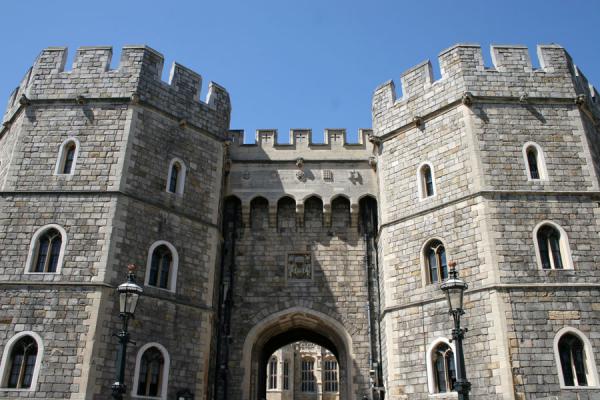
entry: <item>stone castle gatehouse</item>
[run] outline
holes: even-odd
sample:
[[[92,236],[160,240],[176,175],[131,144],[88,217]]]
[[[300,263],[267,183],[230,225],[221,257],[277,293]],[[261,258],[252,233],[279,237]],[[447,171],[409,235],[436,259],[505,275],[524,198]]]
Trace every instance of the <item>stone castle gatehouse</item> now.
[[[0,398],[108,399],[114,378],[119,320],[115,287],[124,280],[127,264],[136,263],[138,283],[145,289],[129,331],[136,343],[129,345],[126,373],[127,398],[171,400],[185,391],[202,400],[259,400],[268,397],[269,363],[278,349],[306,340],[324,348],[336,359],[337,397],[342,400],[454,399],[454,343],[449,341],[451,324],[439,283],[448,277],[448,263],[454,260],[469,289],[465,295],[465,355],[473,399],[498,400],[562,399],[600,399],[598,364],[600,357],[600,119],[599,96],[561,46],[538,46],[539,68],[533,68],[526,47],[492,46],[493,67],[484,66],[480,46],[459,44],[440,53],[441,78],[434,82],[431,63],[422,63],[402,74],[400,90],[390,80],[373,91],[372,128],[360,130],[357,143],[349,143],[344,129],[327,129],[322,143],[314,143],[310,129],[291,129],[289,143],[281,144],[275,130],[257,130],[254,144],[244,144],[243,132],[230,130],[231,97],[223,87],[210,82],[206,101],[198,100],[202,76],[175,62],[168,83],[162,81],[163,55],[146,46],[123,47],[118,68],[110,69],[111,47],[80,47],[71,68],[65,67],[66,48],[45,48],[9,99],[0,134]]]

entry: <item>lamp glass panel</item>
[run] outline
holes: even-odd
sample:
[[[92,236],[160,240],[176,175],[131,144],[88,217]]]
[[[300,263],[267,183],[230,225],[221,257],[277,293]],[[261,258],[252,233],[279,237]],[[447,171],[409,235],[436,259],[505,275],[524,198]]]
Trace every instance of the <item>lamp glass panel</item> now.
[[[454,287],[448,289],[447,293],[450,309],[453,310],[463,309],[463,288],[461,287]]]

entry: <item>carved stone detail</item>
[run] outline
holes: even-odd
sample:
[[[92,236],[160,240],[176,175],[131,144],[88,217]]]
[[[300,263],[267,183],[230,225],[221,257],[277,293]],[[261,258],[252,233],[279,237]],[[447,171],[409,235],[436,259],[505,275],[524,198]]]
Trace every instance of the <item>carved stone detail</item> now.
[[[312,270],[311,253],[289,253],[287,259],[287,279],[292,280],[312,280]]]

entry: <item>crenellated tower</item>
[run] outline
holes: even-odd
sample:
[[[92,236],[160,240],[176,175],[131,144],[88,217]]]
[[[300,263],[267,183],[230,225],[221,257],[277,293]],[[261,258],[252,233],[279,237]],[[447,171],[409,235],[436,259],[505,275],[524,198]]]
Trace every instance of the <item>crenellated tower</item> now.
[[[493,67],[485,67],[480,46],[458,44],[439,54],[441,78],[433,82],[431,62],[420,64],[401,75],[402,96],[397,96],[393,81],[388,82],[375,89],[372,106],[374,135],[380,139],[378,165],[380,216],[379,253],[384,262],[380,273],[386,385],[389,399],[453,398],[448,383],[437,379],[435,360],[447,349],[452,349],[449,319],[438,283],[447,276],[448,261],[457,261],[460,275],[471,286],[466,295],[466,361],[475,399],[593,398],[598,394],[588,387],[597,385],[593,355],[600,345],[597,339],[598,314],[594,303],[600,289],[595,249],[600,248],[598,210],[599,161],[598,96],[563,48],[556,45],[538,46],[539,69],[533,68],[526,46],[492,46]],[[565,329],[583,342],[590,339],[587,385],[565,384],[557,354]]]
[[[206,380],[210,373],[214,328],[213,298],[219,245],[219,208],[221,199],[224,151],[231,111],[229,95],[221,86],[210,82],[206,102],[199,101],[201,75],[179,64],[173,64],[168,84],[161,80],[164,57],[147,46],[125,46],[117,69],[110,69],[111,47],[79,47],[71,70],[65,70],[66,48],[45,48],[9,100],[0,137],[0,197],[2,201],[0,227],[0,284],[3,292],[1,309],[3,346],[19,332],[33,332],[39,339],[37,346],[42,364],[27,390],[19,391],[19,397],[89,399],[107,399],[113,379],[117,343],[112,336],[120,326],[114,288],[125,280],[127,263],[136,263],[138,283],[145,288],[132,327],[137,344],[130,346],[127,361],[127,396],[138,394],[162,397],[186,388],[201,398],[207,398],[212,388]],[[155,352],[177,374],[163,375],[158,393],[150,383],[141,384],[137,360]],[[12,395],[0,388],[0,398]]]

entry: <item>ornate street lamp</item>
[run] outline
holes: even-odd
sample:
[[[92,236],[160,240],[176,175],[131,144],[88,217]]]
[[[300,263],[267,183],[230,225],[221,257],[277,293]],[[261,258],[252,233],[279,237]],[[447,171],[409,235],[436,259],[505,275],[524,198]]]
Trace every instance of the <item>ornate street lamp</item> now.
[[[450,269],[449,274],[449,278],[443,281],[440,288],[446,295],[449,307],[449,314],[453,315],[454,327],[452,331],[452,338],[456,343],[456,356],[457,362],[456,369],[457,379],[455,384],[455,388],[458,393],[458,400],[468,400],[471,385],[467,379],[465,365],[463,349],[463,343],[464,335],[468,329],[460,327],[460,317],[465,313],[463,308],[464,292],[468,287],[466,283],[458,277],[458,273],[456,270],[456,262],[449,263]]]
[[[122,327],[119,333],[116,335],[119,341],[119,346],[116,364],[116,379],[112,386],[112,395],[114,399],[123,400],[123,395],[126,391],[126,386],[124,383],[127,344],[130,343],[128,329],[128,322],[130,318],[133,319],[139,296],[143,293],[143,289],[135,283],[135,265],[129,263],[128,270],[127,281],[118,286],[117,290],[119,297],[119,315],[122,321]]]

